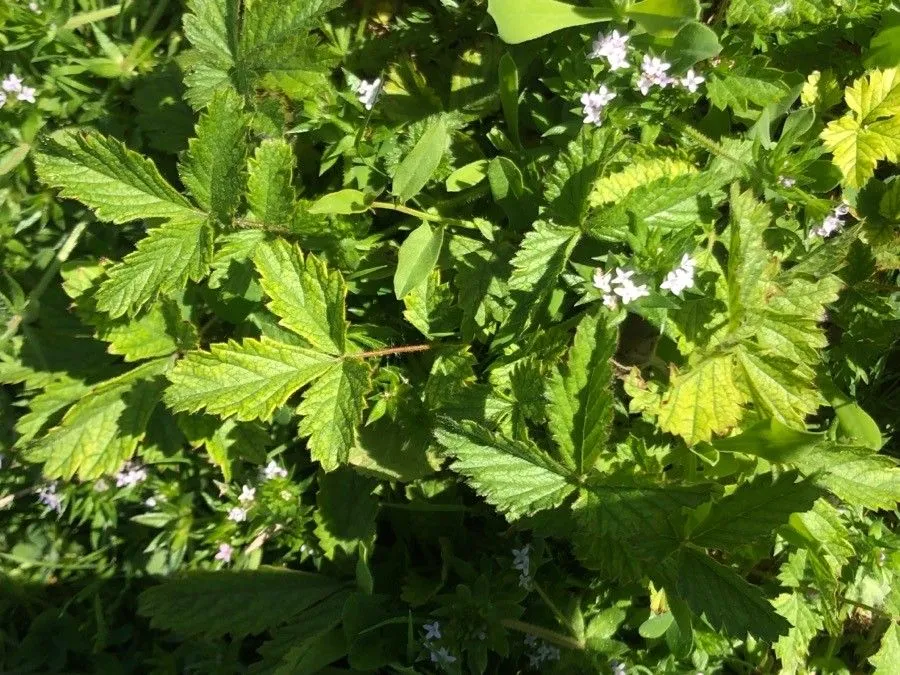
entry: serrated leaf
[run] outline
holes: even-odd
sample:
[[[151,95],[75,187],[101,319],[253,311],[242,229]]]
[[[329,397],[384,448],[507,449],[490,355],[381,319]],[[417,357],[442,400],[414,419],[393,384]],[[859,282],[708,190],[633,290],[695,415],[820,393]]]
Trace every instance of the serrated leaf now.
[[[348,358],[338,363],[334,364],[319,376],[305,393],[296,413],[304,416],[299,425],[299,434],[306,438],[313,459],[319,461],[325,471],[332,471],[348,461],[350,450],[353,446],[366,404],[365,397],[371,389],[369,366],[363,360]]]
[[[742,416],[745,398],[735,380],[733,356],[726,354],[707,358],[683,371],[674,373],[659,408],[659,425],[662,430],[681,436],[688,445],[710,440],[713,434],[723,434],[735,426]]]
[[[198,214],[186,199],[161,176],[152,161],[125,147],[120,141],[92,132],[60,130],[46,138],[35,158],[38,174],[45,183],[61,189],[61,196],[77,199],[93,209],[100,219],[120,224],[135,220],[149,218],[166,218],[195,219]]]
[[[599,315],[585,317],[578,325],[573,346],[569,352],[567,363],[554,371],[547,390],[548,405],[547,412],[550,429],[567,463],[573,466],[576,473],[581,475],[590,471],[601,453],[606,449],[613,418],[613,374],[610,360],[616,352],[618,331]]]
[[[404,241],[399,250],[397,266],[394,276],[394,288],[396,299],[403,299],[411,290],[425,281],[437,262],[442,248],[444,235],[443,226],[432,230],[428,223],[423,222],[420,226],[411,232]]]
[[[816,412],[821,400],[812,377],[805,373],[795,362],[753,349],[748,345],[742,345],[735,352],[735,363],[751,399],[759,410],[788,424],[800,427],[804,426],[806,417]]]
[[[435,432],[437,440],[444,448],[446,454],[454,458],[451,469],[463,475],[475,490],[511,520],[560,505],[576,488],[567,480],[570,472],[530,442],[518,441],[492,434],[472,422],[457,423],[446,420]]]
[[[749,482],[739,485],[736,490],[713,504],[709,514],[691,533],[691,541],[702,547],[722,549],[729,549],[751,544],[756,541],[773,537],[777,527],[786,523],[792,513],[808,511],[822,494],[821,490],[808,480],[798,480],[799,474],[795,471],[784,473],[777,477],[771,474],[759,475]]]
[[[193,48],[187,63],[185,82],[188,88],[186,98],[193,108],[198,109],[206,105],[216,91],[221,91],[223,87],[233,87],[231,74],[234,67],[238,46],[239,0],[188,0],[188,11],[183,18],[184,33]]]
[[[355,555],[362,543],[371,550],[375,539],[375,522],[378,510],[378,499],[371,493],[377,484],[373,479],[362,476],[355,470],[349,467],[343,467],[318,477],[319,490],[316,494],[315,533],[327,558],[334,560],[339,550],[349,555]]]
[[[875,667],[874,675],[890,675],[895,671],[900,660],[900,626],[896,621],[892,621],[881,639],[879,651],[869,658],[869,662]]]
[[[691,548],[681,548],[677,558],[677,594],[687,602],[693,612],[704,616],[717,629],[725,631],[734,638],[742,638],[748,633],[759,639],[772,643],[789,630],[789,624],[783,617],[777,614],[760,589],[748,583],[734,572],[701,552]]]
[[[64,377],[63,379],[47,384],[43,391],[33,396],[28,402],[28,412],[21,415],[15,422],[14,429],[19,436],[15,445],[20,447],[26,444],[38,435],[53,418],[57,417],[62,410],[79,400],[90,391],[91,387],[83,382]]]
[[[170,301],[152,306],[148,311],[135,319],[101,320],[97,323],[97,338],[109,343],[107,350],[110,354],[121,355],[126,362],[130,362],[165,356],[181,349],[188,349],[196,347],[197,336],[196,329],[189,323],[182,320],[177,305]]]
[[[428,337],[434,337],[439,334],[452,334],[454,325],[453,320],[456,315],[453,310],[454,296],[448,284],[441,283],[439,270],[434,270],[425,281],[415,287],[403,297],[405,309],[403,314],[405,319],[414,326],[424,335]]]
[[[747,309],[763,305],[767,281],[777,273],[778,267],[772,264],[772,257],[765,245],[764,233],[771,223],[773,215],[767,205],[758,201],[750,190],[739,194],[737,184],[733,184],[729,204],[730,209],[728,266],[727,271],[729,312],[735,324],[742,320]]]
[[[199,281],[208,271],[213,252],[213,229],[205,219],[190,218],[170,221],[150,231],[147,236],[138,243],[136,249],[111,269],[95,296],[98,308],[115,318],[128,313],[133,314],[159,295],[179,292],[189,280]]]
[[[417,195],[428,182],[438,167],[446,150],[449,139],[446,124],[443,118],[439,118],[431,124],[406,157],[401,161],[393,175],[392,192],[401,202],[405,202]]]
[[[781,2],[774,6],[772,0],[733,0],[728,4],[726,16],[729,26],[749,24],[762,29],[773,30],[798,26],[803,23],[818,24],[834,16],[834,12],[843,9],[828,0],[792,0],[788,2]]]
[[[341,590],[338,582],[326,576],[271,567],[262,567],[255,570],[219,572],[195,572],[147,589],[140,595],[139,612],[150,617],[153,626],[195,636],[216,637],[229,634],[236,638],[258,633],[287,622],[302,612]]]
[[[722,111],[730,107],[737,112],[747,114],[750,104],[763,108],[776,102],[788,93],[788,88],[783,82],[783,74],[776,69],[751,66],[746,72],[729,70],[724,72],[717,71],[710,73],[707,83],[707,94],[711,103]]]
[[[304,260],[302,251],[297,247],[279,239],[260,246],[256,249],[254,260],[260,274],[263,290],[271,300],[267,306],[274,313],[280,317],[279,323],[302,337],[315,348],[331,354],[341,354],[345,352],[347,324],[345,317],[345,301],[346,289],[343,278],[339,272],[330,272],[324,262],[309,253]]]
[[[257,148],[254,157],[249,160],[248,193],[248,202],[254,218],[265,224],[274,225],[289,223],[294,206],[295,192],[292,184],[295,161],[292,146],[283,139],[265,139]]]
[[[76,475],[83,481],[114,473],[131,456],[144,434],[147,421],[160,399],[164,385],[163,375],[171,363],[167,358],[144,364],[120,376],[99,384],[70,408],[57,426],[25,450],[25,456],[31,461],[44,462],[43,473],[49,478],[70,479]]]
[[[684,174],[697,173],[697,169],[687,161],[675,158],[663,157],[631,162],[620,171],[604,176],[596,181],[589,199],[591,206],[599,206],[624,199],[627,194],[636,188],[645,185],[662,178],[675,178]]]
[[[178,425],[192,447],[204,447],[212,463],[219,467],[226,482],[232,481],[232,466],[235,461],[246,460],[261,464],[266,462],[265,447],[271,443],[270,432],[259,422],[238,422],[233,419],[222,420],[211,415],[178,415]]]
[[[774,651],[781,661],[783,671],[791,674],[796,673],[806,664],[810,643],[824,626],[824,620],[806,600],[803,593],[795,591],[788,594],[782,594],[775,599],[773,603],[779,614],[787,619],[792,625],[787,634],[780,637],[773,647]]]
[[[239,344],[233,341],[211,345],[208,351],[189,352],[168,375],[171,384],[166,391],[165,402],[175,411],[195,412],[202,409],[224,417],[235,416],[237,420],[267,419],[295,392],[323,374],[335,363],[333,357],[308,349],[282,343],[264,337],[259,340],[248,339]]]
[[[249,122],[243,111],[243,101],[238,94],[227,88],[214,95],[206,110],[201,116],[195,131],[196,137],[189,141],[187,152],[179,166],[179,173],[183,182],[199,205],[223,222],[229,222],[239,203],[244,190],[244,177],[243,172],[247,146],[246,138]]]

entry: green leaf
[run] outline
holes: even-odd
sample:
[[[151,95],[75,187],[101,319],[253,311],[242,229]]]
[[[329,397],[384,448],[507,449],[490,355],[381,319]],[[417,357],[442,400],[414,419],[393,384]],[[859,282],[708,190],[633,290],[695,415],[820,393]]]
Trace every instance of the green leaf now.
[[[603,21],[610,21],[616,18],[616,11],[612,6],[582,7],[553,0],[488,0],[488,12],[495,22],[502,40],[513,45],[537,38],[561,29]]]
[[[807,416],[815,413],[820,404],[821,400],[812,378],[805,374],[798,364],[790,360],[755,349],[750,345],[741,345],[735,352],[735,362],[750,398],[760,411],[789,425],[800,427],[804,426]]]
[[[880,647],[877,653],[870,657],[869,661],[875,668],[874,675],[891,675],[896,669],[898,663],[900,663],[900,626],[894,621],[892,621],[881,639]]]
[[[256,150],[254,157],[249,162],[248,193],[249,207],[255,219],[267,225],[282,225],[289,222],[294,208],[295,192],[292,183],[295,160],[292,146],[283,139],[265,139]]]
[[[233,419],[222,420],[211,415],[179,415],[178,420],[179,427],[192,447],[204,447],[211,462],[221,469],[224,480],[229,483],[232,479],[232,465],[237,461],[246,460],[261,464],[266,462],[265,447],[271,443],[269,431],[259,422],[238,422]]]
[[[235,638],[258,633],[288,621],[342,589],[338,582],[326,576],[271,567],[262,567],[258,569],[222,572],[193,572],[183,577],[149,588],[140,595],[139,613],[150,617],[153,626],[192,636],[217,637],[228,634]]]
[[[782,594],[772,602],[780,615],[785,617],[792,625],[787,634],[780,637],[773,647],[776,654],[781,661],[783,670],[789,673],[797,673],[806,663],[810,644],[824,625],[824,621],[821,615],[806,601],[805,593],[794,591],[795,592]]]
[[[240,96],[228,88],[214,95],[207,109],[201,116],[196,128],[196,137],[189,141],[188,150],[179,166],[179,172],[183,182],[199,205],[213,214],[222,222],[229,222],[239,204],[244,191],[244,166],[247,149],[246,137],[248,128],[248,118],[243,112],[243,102]]]
[[[31,461],[44,462],[43,473],[49,478],[62,478],[67,480],[77,475],[83,481],[114,473],[133,455],[139,441],[143,438],[147,421],[160,399],[164,384],[163,374],[170,365],[168,358],[146,363],[118,377],[103,382],[96,386],[69,409],[58,425],[26,450],[24,455]]]
[[[485,159],[480,159],[469,163],[452,172],[447,178],[445,182],[445,187],[448,192],[458,192],[473,187],[481,182],[487,177],[487,173],[489,162]]]
[[[271,298],[268,308],[281,318],[279,323],[304,338],[314,348],[332,354],[341,354],[345,352],[347,324],[345,317],[345,303],[346,287],[340,272],[330,272],[324,262],[309,253],[304,261],[302,250],[297,247],[279,239],[257,247],[254,258],[264,292]]]
[[[895,68],[900,66],[900,10],[895,7],[889,7],[884,11],[878,31],[871,39],[868,52],[865,56],[863,62],[866,68]]]
[[[654,36],[664,38],[672,38],[684,24],[699,19],[700,13],[700,3],[696,0],[642,0],[628,6],[626,14],[629,18],[637,22],[641,27]]]
[[[767,283],[779,270],[771,265],[772,257],[765,245],[764,233],[772,221],[772,214],[767,205],[758,201],[750,190],[739,194],[737,184],[733,184],[729,204],[730,211],[728,267],[727,271],[729,312],[732,318],[732,325],[737,325],[743,318],[748,308],[763,306]]]
[[[735,380],[734,357],[726,354],[708,357],[684,371],[676,372],[672,377],[659,409],[659,425],[662,430],[681,436],[688,445],[710,440],[713,434],[723,434],[736,425],[742,416],[745,397]]]
[[[554,371],[547,390],[549,427],[568,464],[574,466],[575,472],[580,475],[590,472],[598,457],[607,447],[614,411],[612,358],[617,348],[618,331],[599,315],[585,317],[579,324],[567,363]]]
[[[97,338],[110,343],[107,351],[111,354],[121,355],[126,362],[136,361],[168,355],[180,349],[190,349],[196,347],[197,335],[193,325],[181,319],[179,307],[171,301],[154,305],[145,313],[134,319],[102,320],[97,323]]]
[[[394,289],[397,299],[402,299],[413,289],[425,281],[438,260],[443,243],[444,232],[443,227],[439,227],[434,230],[424,221],[419,227],[411,232],[404,241],[399,250],[397,267],[394,276]]]
[[[787,94],[787,86],[782,82],[783,74],[776,69],[758,66],[752,61],[747,70],[739,69],[720,72],[714,71],[710,73],[706,84],[708,97],[713,106],[722,110],[730,108],[742,114],[749,114],[749,104],[762,108],[774,103]]]
[[[448,284],[441,283],[439,270],[434,270],[423,282],[416,286],[402,298],[405,306],[404,317],[424,335],[431,338],[443,334],[453,334],[455,324],[453,319],[458,316],[454,309],[455,296]]]
[[[438,118],[425,132],[407,156],[400,162],[395,171],[393,177],[392,193],[402,202],[407,201],[417,195],[428,182],[438,167],[446,150],[449,138],[444,118]]]
[[[209,351],[189,352],[168,375],[172,385],[166,390],[165,401],[175,411],[195,412],[202,409],[224,417],[235,416],[237,420],[267,419],[296,391],[322,375],[335,363],[333,358],[316,351],[282,343],[264,337],[260,340],[247,339],[242,343],[230,342],[210,345]]]
[[[365,193],[352,189],[345,189],[333,193],[327,194],[317,200],[309,207],[308,212],[315,214],[348,214],[363,213],[369,209]]]
[[[579,133],[578,137],[569,143],[565,151],[558,156],[545,180],[545,194],[551,212],[557,222],[581,227],[586,217],[589,209],[589,197],[599,177],[620,148],[621,144],[616,133],[607,129],[598,130],[594,127],[585,126]]]
[[[185,13],[183,20],[184,33],[194,49],[189,52],[185,82],[188,88],[186,99],[194,109],[199,109],[205,106],[217,91],[233,87],[232,75],[237,53],[240,0],[188,0],[189,13]]]
[[[363,360],[348,358],[336,363],[320,374],[305,393],[297,411],[303,417],[299,425],[300,435],[306,438],[313,459],[319,461],[325,471],[332,471],[348,461],[350,450],[356,442],[357,430],[366,406],[365,398],[371,388],[369,367]]]
[[[791,513],[808,511],[822,494],[821,490],[808,480],[798,481],[798,472],[785,472],[777,477],[771,474],[762,474],[755,477],[750,482],[739,485],[735,491],[713,504],[709,514],[691,533],[691,541],[702,547],[728,550],[773,537],[777,527],[787,523]]]
[[[492,434],[472,422],[459,423],[446,420],[434,433],[447,454],[455,459],[450,468],[463,475],[476,491],[511,520],[543,510],[559,506],[575,489],[568,479],[570,472],[530,442],[518,441]]]
[[[372,549],[375,539],[375,522],[378,511],[378,500],[372,493],[377,484],[373,479],[362,476],[350,467],[342,467],[318,478],[319,489],[316,495],[315,533],[327,558],[334,560],[338,549],[349,555],[355,555],[361,543]]]
[[[516,144],[520,145],[519,132],[518,98],[519,94],[519,77],[515,61],[508,51],[501,58],[498,66],[499,88],[499,96],[510,136]]]
[[[43,391],[33,396],[28,403],[28,412],[20,416],[15,423],[15,431],[19,436],[15,445],[21,448],[43,431],[50,420],[57,418],[57,414],[82,398],[90,391],[91,387],[82,382],[65,377],[60,380],[48,383]]]
[[[173,294],[183,289],[188,280],[198,281],[207,273],[213,254],[213,231],[206,219],[187,218],[170,221],[157,228],[150,230],[147,236],[138,243],[136,249],[112,268],[96,294],[97,308],[115,318],[127,313],[134,314],[146,304],[161,294]]]
[[[162,178],[153,162],[137,153],[128,149],[120,141],[92,132],[62,130],[54,133],[45,140],[35,158],[38,174],[45,183],[60,188],[62,196],[77,199],[95,211],[99,219],[118,223],[147,218],[196,218],[198,214],[178,191]]]
[[[682,71],[692,67],[698,62],[713,58],[721,52],[722,46],[719,42],[716,32],[704,24],[697,21],[693,21],[684,25],[675,36],[671,50],[673,54],[672,64],[675,71]]]
[[[748,633],[759,639],[772,643],[789,630],[789,623],[776,613],[773,607],[764,596],[759,588],[752,586],[730,569],[720,564],[701,552],[685,546],[678,551],[676,593],[687,602],[693,612],[705,616],[714,628],[725,631],[734,638],[742,638]]]

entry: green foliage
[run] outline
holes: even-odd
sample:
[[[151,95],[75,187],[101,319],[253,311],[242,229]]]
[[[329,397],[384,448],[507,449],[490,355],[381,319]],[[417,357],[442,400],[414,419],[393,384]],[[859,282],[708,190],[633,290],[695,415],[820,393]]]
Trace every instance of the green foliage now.
[[[695,0],[343,2],[339,0],[191,0],[181,3],[8,3],[0,8],[3,60],[0,116],[0,566],[8,591],[0,626],[0,672],[504,673],[893,672],[898,655],[900,540],[894,530],[900,485],[896,438],[900,175],[897,10],[878,0],[700,3]]]

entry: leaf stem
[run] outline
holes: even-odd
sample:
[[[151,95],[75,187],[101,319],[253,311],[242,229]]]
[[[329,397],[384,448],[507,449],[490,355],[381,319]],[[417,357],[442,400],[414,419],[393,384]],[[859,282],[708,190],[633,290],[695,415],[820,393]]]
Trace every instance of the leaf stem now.
[[[565,626],[576,640],[581,639],[577,632],[568,619],[559,609],[543,589],[536,581],[532,581],[532,586],[552,612],[560,623]]]
[[[582,641],[574,639],[551,630],[529,623],[513,619],[502,619],[501,624],[506,628],[529,634],[534,635],[548,642],[570,649],[582,651],[585,649],[585,645]]]
[[[79,13],[74,15],[64,24],[63,28],[67,30],[72,30],[84,25],[114,17],[120,14],[122,9],[122,3],[121,3],[97,10]]]
[[[346,355],[345,358],[377,358],[383,356],[397,354],[419,352],[428,351],[434,345],[428,344],[418,344],[416,345],[405,345],[401,346],[361,352]]]
[[[369,206],[373,209],[380,209],[391,210],[432,222],[444,222],[446,219],[440,216],[432,214],[402,205],[379,201],[374,201]]]

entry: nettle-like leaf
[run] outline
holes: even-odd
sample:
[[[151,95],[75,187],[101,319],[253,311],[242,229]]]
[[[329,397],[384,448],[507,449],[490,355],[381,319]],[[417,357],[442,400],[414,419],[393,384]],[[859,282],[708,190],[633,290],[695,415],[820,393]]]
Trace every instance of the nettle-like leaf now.
[[[171,365],[170,359],[159,359],[142,365],[120,376],[97,385],[68,410],[58,425],[25,450],[25,457],[31,461],[44,462],[43,473],[49,478],[69,479],[76,475],[84,481],[113,473],[132,456],[144,433],[150,415],[160,400],[164,386],[163,375]]]
[[[374,544],[378,499],[372,494],[377,482],[360,474],[354,469],[347,467],[321,476],[318,478],[319,489],[316,495],[317,510],[315,514],[316,527],[315,533],[326,556],[333,560],[339,550],[351,555],[355,554],[360,544],[370,547]]]
[[[886,70],[872,71],[855,81],[845,92],[846,103],[852,112],[829,123],[821,135],[826,148],[832,153],[834,163],[842,172],[845,184],[854,188],[860,188],[871,178],[879,161],[897,162],[900,157],[900,67]]]
[[[579,324],[567,363],[554,372],[547,388],[549,426],[560,449],[565,462],[579,474],[589,472],[608,441],[613,416],[612,367],[610,361],[616,352],[618,332],[599,316],[585,317]]]
[[[124,223],[138,219],[159,218],[195,219],[199,215],[187,200],[161,176],[152,161],[127,148],[119,141],[96,133],[62,129],[46,139],[35,159],[39,177],[49,185],[60,188],[62,196],[77,199],[95,211],[99,218],[116,223]]]
[[[134,314],[160,294],[172,294],[183,289],[188,280],[198,281],[208,272],[213,252],[213,229],[205,218],[174,219],[150,231],[148,235],[137,244],[136,250],[126,256],[123,261],[109,270],[107,279],[103,282],[95,296],[97,308],[114,318],[127,314]]]
[[[338,272],[329,272],[325,264],[311,254],[304,257],[299,248],[279,239],[261,246],[256,250],[254,258],[264,292],[272,299],[267,307],[281,318],[280,324],[294,331],[316,349],[331,354],[343,354],[346,348],[345,294],[346,290],[343,278]]]
[[[311,349],[294,346],[264,337],[260,340],[248,339],[239,344],[233,341],[211,345],[209,351],[192,351],[178,362],[168,376],[172,384],[166,390],[165,401],[175,411],[195,412],[204,409],[211,413],[226,417],[235,416],[237,420],[269,419],[277,408],[285,403],[291,395],[330,369],[335,363],[334,357]]]
[[[263,567],[258,569],[229,572],[197,572],[147,589],[140,596],[140,613],[151,618],[151,625],[189,635],[215,637],[229,634],[236,638],[261,632],[286,622],[340,591],[342,586],[331,577],[271,567]]]
[[[244,190],[243,171],[246,152],[246,139],[248,120],[242,110],[243,102],[235,92],[226,89],[214,95],[206,111],[202,114],[196,129],[196,137],[190,140],[188,149],[179,167],[181,179],[199,205],[223,222],[228,222],[239,204]]]
[[[223,87],[233,87],[232,71],[236,63],[240,0],[188,0],[189,13],[185,13],[183,20],[184,34],[193,46],[184,80],[187,87],[186,100],[196,109],[202,108],[212,97],[216,91],[221,91]]]
[[[277,225],[289,222],[294,208],[295,196],[292,180],[295,161],[292,146],[282,139],[265,139],[256,150],[254,157],[249,160],[248,201],[253,217],[261,223],[269,225]]]

